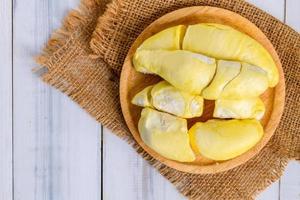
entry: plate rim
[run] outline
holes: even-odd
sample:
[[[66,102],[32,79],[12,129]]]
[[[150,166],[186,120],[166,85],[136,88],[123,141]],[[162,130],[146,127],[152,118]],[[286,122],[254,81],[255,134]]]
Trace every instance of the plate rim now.
[[[132,44],[125,58],[120,77],[119,95],[120,99],[122,113],[130,133],[138,144],[152,157],[167,166],[183,172],[198,174],[208,174],[222,172],[241,165],[257,155],[269,141],[274,134],[276,129],[278,126],[283,112],[285,100],[285,81],[282,66],[278,55],[274,47],[265,34],[254,24],[247,19],[237,13],[222,8],[207,6],[193,6],[191,7],[187,7],[172,11],[158,18],[145,28],[139,35]],[[266,41],[273,52],[268,51],[276,63],[279,73],[279,81],[275,88],[272,112],[264,130],[264,137],[256,145],[246,152],[235,158],[217,164],[209,165],[204,165],[188,164],[168,159],[160,155],[149,147],[138,137],[133,133],[134,123],[129,119],[131,118],[128,110],[124,99],[127,99],[127,93],[124,94],[125,89],[123,88],[127,85],[123,84],[129,72],[125,67],[129,62],[132,68],[131,62],[132,56],[130,56],[136,49],[141,38],[151,27],[156,25],[161,21],[177,13],[188,12],[193,11],[198,12],[222,12],[228,15],[232,15],[231,19],[236,17],[255,28],[259,33],[265,37]],[[271,127],[270,126],[270,122],[276,125]],[[279,95],[280,101],[275,100]],[[270,134],[266,134],[267,131],[272,133]]]

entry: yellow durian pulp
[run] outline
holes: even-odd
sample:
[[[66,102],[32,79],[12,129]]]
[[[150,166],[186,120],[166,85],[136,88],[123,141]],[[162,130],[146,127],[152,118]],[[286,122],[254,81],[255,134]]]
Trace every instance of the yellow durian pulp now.
[[[232,61],[218,60],[217,62],[217,66],[216,73],[212,81],[208,87],[203,90],[202,95],[205,99],[213,100],[218,99],[223,89],[227,84],[229,82],[234,78],[240,73],[241,65],[241,63]]]
[[[202,97],[198,95],[194,95],[180,90],[171,85],[167,82],[166,81],[162,81],[155,85],[151,91],[152,104],[156,109],[170,113],[180,117],[187,118],[198,117],[202,115],[203,109],[203,102],[204,102]]]
[[[166,50],[177,50],[181,49],[181,46],[184,35],[185,34],[186,26],[182,25],[178,25],[178,26],[171,27],[163,30],[150,37],[143,42],[139,47],[138,50],[144,49],[149,50],[159,50],[157,49]]]
[[[217,99],[215,102],[215,106],[214,110],[213,117],[220,118],[226,118],[245,119],[249,119],[251,118],[259,120],[262,118],[265,112],[265,106],[261,99],[258,97],[254,97],[256,98],[242,99]]]
[[[260,95],[264,92],[265,92],[268,87],[268,80],[266,74],[266,73],[262,68],[245,63],[242,63],[242,67],[241,71],[238,76],[237,76],[226,85],[223,90],[220,97],[222,98],[233,99],[242,99],[256,97]]]
[[[214,75],[216,67],[215,59],[198,54],[187,51],[181,50],[167,51],[169,50],[140,50],[135,53],[133,60],[133,63],[137,71],[142,68],[144,68],[150,72],[158,75],[167,81],[175,87],[181,90],[194,94],[201,94],[201,92],[210,82]]]
[[[199,122],[194,125],[189,131],[192,146],[198,152],[205,157],[214,160],[219,161],[231,159],[240,155],[244,153],[250,149],[254,146],[259,142],[263,135],[263,128],[259,121],[253,119],[249,119],[239,120],[233,119],[235,120],[209,120],[206,122]]]
[[[178,26],[171,27],[163,30],[155,34],[147,39],[138,47],[137,51],[142,50],[177,50],[181,49],[182,41],[186,30],[186,26],[182,25],[178,25]],[[151,71],[148,70],[142,66],[138,66],[137,71],[139,71],[145,73],[151,74]]]
[[[138,128],[141,137],[145,144],[158,153],[166,158],[182,162],[191,162],[195,160],[195,156],[190,146],[189,140],[189,136],[187,132],[187,120],[165,113],[154,110],[150,108],[144,108],[141,113],[141,117],[138,124]]]
[[[151,91],[153,87],[152,85],[150,86],[149,86],[145,88],[134,96],[131,102],[133,104],[138,106],[147,107],[152,107],[151,98]]]
[[[184,50],[190,51],[207,55],[218,59],[233,60],[250,63],[250,64],[261,67],[263,69],[267,72],[268,80],[268,86],[273,87],[278,83],[279,77],[278,70],[274,61],[272,57],[266,49],[258,42],[249,36],[228,26],[219,24],[209,23],[199,23],[201,24],[190,25],[187,29],[184,38],[182,46]]]

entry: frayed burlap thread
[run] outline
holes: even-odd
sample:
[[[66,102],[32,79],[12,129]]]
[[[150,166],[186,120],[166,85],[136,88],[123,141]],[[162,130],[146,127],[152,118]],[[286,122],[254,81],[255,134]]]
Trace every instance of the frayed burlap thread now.
[[[42,77],[43,81],[58,89],[70,97],[99,122],[132,145],[137,152],[153,166],[167,179],[174,184],[181,193],[191,199],[211,200],[224,199],[252,199],[261,191],[280,177],[289,160],[299,158],[300,143],[299,139],[300,93],[299,89],[300,79],[300,72],[299,59],[300,53],[299,34],[267,14],[244,1],[232,0],[181,1],[161,0],[144,1],[130,0],[115,0],[107,6],[108,1],[83,0],[78,9],[70,12],[64,22],[63,27],[54,33],[42,53],[37,59],[38,63],[45,67],[47,71]],[[255,157],[245,164],[228,171],[212,175],[197,175],[180,172],[170,168],[155,160],[142,149],[131,136],[123,119],[119,102],[119,75],[123,61],[131,44],[140,32],[155,19],[170,11],[193,5],[207,5],[216,6],[232,10],[246,17],[259,26],[270,39],[276,48],[283,63],[287,86],[287,104],[282,121],[274,136],[264,149]],[[91,49],[89,44],[91,40]]]

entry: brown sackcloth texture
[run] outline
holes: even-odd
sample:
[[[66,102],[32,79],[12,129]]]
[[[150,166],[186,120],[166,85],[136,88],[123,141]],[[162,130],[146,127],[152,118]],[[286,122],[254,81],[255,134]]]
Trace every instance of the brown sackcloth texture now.
[[[38,62],[48,70],[42,77],[45,82],[65,93],[98,121],[134,147],[138,153],[160,172],[167,179],[174,184],[181,193],[191,199],[211,200],[226,199],[252,199],[261,191],[280,177],[289,160],[300,158],[300,52],[300,38],[299,34],[269,15],[255,7],[241,0],[154,0],[150,1],[142,0],[114,0],[107,8],[103,16],[107,1],[83,0],[78,10],[70,13],[65,20],[62,28],[54,33],[42,53],[38,58]],[[142,149],[134,140],[128,130],[122,116],[118,95],[119,75],[123,61],[131,44],[143,29],[154,20],[166,13],[180,8],[197,5],[207,5],[221,7],[238,13],[255,23],[269,38],[275,47],[282,61],[286,80],[286,106],[281,122],[276,132],[270,141],[260,153],[246,163],[229,171],[211,175],[197,175],[180,172],[170,168],[155,160]]]

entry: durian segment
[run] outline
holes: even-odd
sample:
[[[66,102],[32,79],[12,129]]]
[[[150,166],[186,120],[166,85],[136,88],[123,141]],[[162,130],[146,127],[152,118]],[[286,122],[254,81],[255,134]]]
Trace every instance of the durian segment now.
[[[198,152],[205,157],[210,159],[219,161],[231,159],[236,157],[244,153],[250,149],[254,146],[259,142],[263,135],[263,128],[259,121],[253,119],[235,120],[210,120],[206,122],[198,122],[189,130],[189,134],[192,141],[191,142],[193,148],[197,148]]]
[[[258,96],[265,92],[268,87],[268,80],[266,72],[265,72],[262,68],[245,63],[242,63],[242,68],[240,74],[237,76],[225,86],[221,94],[221,98],[230,99],[241,99],[257,97]]]
[[[226,118],[245,119],[255,119],[260,120],[263,116],[265,112],[265,106],[261,99],[258,97],[254,97],[256,98],[240,99],[219,99],[215,101],[215,106],[213,116],[217,118]]]
[[[151,94],[152,100],[152,104],[156,109],[173,114],[180,117],[187,118],[198,117],[202,115],[203,109],[203,102],[204,102],[202,97],[198,95],[194,95],[180,90],[171,85],[167,82],[165,81],[161,81],[152,88]]]
[[[178,25],[178,26],[171,27],[163,30],[150,37],[143,42],[139,47],[137,50],[177,50],[181,49],[183,38],[186,30],[186,26],[182,25]],[[151,74],[151,71],[148,70],[142,66],[138,66],[137,71],[144,73]]]
[[[241,63],[239,62],[232,61],[218,60],[217,62],[217,66],[216,73],[212,81],[208,87],[203,90],[202,95],[205,99],[214,100],[218,99],[223,89],[227,84],[229,82],[239,74],[241,69]]]
[[[189,136],[187,132],[187,121],[184,119],[176,117],[172,115],[154,110],[150,108],[144,108],[141,113],[141,117],[138,124],[138,128],[141,137],[145,144],[158,153],[166,158],[182,162],[191,162],[195,160],[195,156],[190,146],[189,140]]]
[[[152,107],[151,98],[151,91],[153,87],[153,85],[149,86],[145,88],[134,96],[131,102],[132,104],[143,107]]]
[[[279,77],[278,70],[274,61],[272,57],[266,49],[259,43],[255,40],[249,36],[228,26],[219,24],[211,23],[199,23],[201,24],[192,25],[188,26],[183,42],[183,49],[195,52],[200,53],[213,57],[217,59],[234,60],[245,62],[255,65],[260,67],[266,71],[268,76],[268,86],[273,87],[278,83]]]
[[[138,69],[144,68],[149,71],[153,73],[158,75],[167,81],[175,87],[181,90],[194,94],[201,94],[201,92],[209,83],[213,77],[215,72],[216,66],[215,59],[198,54],[187,51],[179,50],[172,51],[162,50],[140,50],[135,53],[133,60],[133,63],[137,71]]]
[[[143,49],[150,50],[159,50],[157,49],[166,50],[177,50],[181,49],[182,41],[186,30],[186,26],[184,25],[180,25],[172,27],[163,30],[150,37],[143,42],[138,49],[139,50]]]

